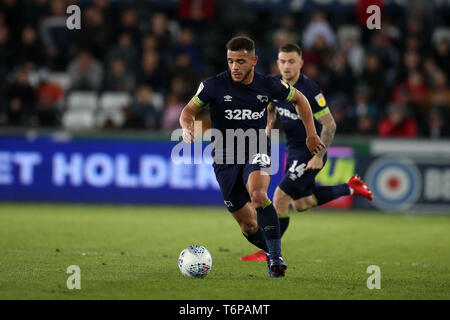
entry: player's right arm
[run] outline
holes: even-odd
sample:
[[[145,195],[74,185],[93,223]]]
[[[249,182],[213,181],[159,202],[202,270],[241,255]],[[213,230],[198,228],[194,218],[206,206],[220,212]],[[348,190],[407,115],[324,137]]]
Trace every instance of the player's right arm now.
[[[179,119],[181,127],[183,130],[183,139],[185,143],[190,143],[194,141],[194,120],[196,115],[200,112],[201,108],[192,98],[188,104],[184,107],[182,111]]]
[[[214,86],[212,80],[208,79],[200,83],[199,87],[195,95],[183,109],[180,116],[180,124],[183,131],[183,139],[186,143],[190,143],[194,141],[194,120],[196,115],[201,111],[202,107],[208,103],[213,99],[214,95]]]
[[[307,164],[305,171],[310,169],[315,170],[320,170],[323,166],[323,158],[328,148],[331,144],[334,138],[336,130],[336,124],[332,115],[329,111],[319,117],[316,117],[317,121],[318,121],[322,124],[322,128],[320,136],[321,139],[325,145],[325,148],[320,151],[316,154],[311,159]]]

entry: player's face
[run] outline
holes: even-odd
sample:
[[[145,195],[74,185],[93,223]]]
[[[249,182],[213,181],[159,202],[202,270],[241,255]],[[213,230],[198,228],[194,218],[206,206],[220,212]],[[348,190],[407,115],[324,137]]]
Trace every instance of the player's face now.
[[[253,53],[249,53],[247,50],[243,50],[235,51],[227,50],[227,56],[228,66],[230,70],[233,81],[242,83],[247,84],[251,82],[254,68],[257,62],[257,57]]]
[[[297,52],[280,52],[278,55],[277,65],[282,76],[283,80],[290,81],[297,78],[303,65],[303,59],[299,56]]]

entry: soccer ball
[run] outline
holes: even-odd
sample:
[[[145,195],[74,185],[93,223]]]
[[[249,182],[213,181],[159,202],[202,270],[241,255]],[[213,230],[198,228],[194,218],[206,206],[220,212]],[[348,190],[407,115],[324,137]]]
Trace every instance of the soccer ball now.
[[[182,251],[179,256],[178,261],[178,266],[182,274],[187,277],[202,278],[209,274],[212,267],[212,257],[208,250],[204,246],[192,245]]]

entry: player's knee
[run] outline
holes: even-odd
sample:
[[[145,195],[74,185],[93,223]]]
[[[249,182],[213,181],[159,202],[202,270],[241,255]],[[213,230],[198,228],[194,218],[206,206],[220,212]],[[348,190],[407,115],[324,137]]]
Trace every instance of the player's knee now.
[[[303,212],[308,210],[312,208],[313,205],[314,204],[308,201],[295,201],[293,204],[293,208],[298,212]]]
[[[281,196],[277,189],[275,192],[273,200],[273,204],[275,208],[275,210],[279,213],[288,210],[290,201],[289,202],[289,198]]]
[[[240,223],[241,231],[247,234],[252,234],[256,232],[258,228],[258,225],[256,220],[247,220],[249,221],[244,221]]]
[[[251,192],[250,196],[252,204],[256,207],[259,207],[263,205],[267,202],[268,198],[267,193],[264,191],[260,190],[256,190]]]

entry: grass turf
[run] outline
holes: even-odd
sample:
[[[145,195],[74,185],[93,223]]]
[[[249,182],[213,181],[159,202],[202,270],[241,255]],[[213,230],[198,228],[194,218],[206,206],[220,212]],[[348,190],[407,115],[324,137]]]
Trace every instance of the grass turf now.
[[[239,258],[255,251],[254,247],[245,240],[233,218],[222,208],[101,206],[24,204],[1,204],[0,209],[0,299],[240,299],[450,299],[450,216],[411,216],[352,211],[347,212],[314,211],[303,214],[291,214],[291,222],[283,240],[283,255],[289,267],[285,279],[269,279],[265,262],[241,262]],[[213,256],[212,272],[204,279],[183,278],[178,269],[177,262],[179,251],[191,244],[205,245]],[[81,270],[81,290],[68,290],[66,268],[71,265],[78,265]],[[366,270],[369,265],[378,265],[381,270],[381,290],[370,290],[365,286],[369,275]]]

